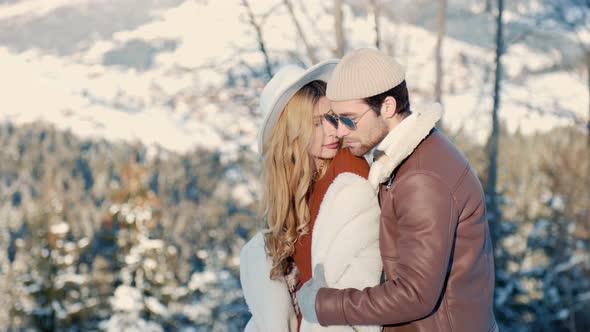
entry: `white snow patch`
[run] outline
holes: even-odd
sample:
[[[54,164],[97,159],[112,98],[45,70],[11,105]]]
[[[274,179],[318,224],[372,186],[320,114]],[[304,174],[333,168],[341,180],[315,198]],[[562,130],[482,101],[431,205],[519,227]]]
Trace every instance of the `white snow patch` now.
[[[58,223],[51,225],[50,229],[51,233],[55,234],[56,235],[64,235],[68,233],[69,231],[69,226],[68,224],[64,222],[59,222],[61,223]]]

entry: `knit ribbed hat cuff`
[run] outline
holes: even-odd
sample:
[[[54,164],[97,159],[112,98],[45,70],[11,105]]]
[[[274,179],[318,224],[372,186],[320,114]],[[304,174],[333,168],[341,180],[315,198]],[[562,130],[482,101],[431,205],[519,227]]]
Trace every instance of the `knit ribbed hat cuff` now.
[[[391,57],[375,49],[360,49],[351,52],[344,56],[340,62],[335,68],[327,87],[327,97],[333,101],[342,101],[365,98],[374,96],[389,90],[398,85],[405,80],[405,69],[396,61]]]

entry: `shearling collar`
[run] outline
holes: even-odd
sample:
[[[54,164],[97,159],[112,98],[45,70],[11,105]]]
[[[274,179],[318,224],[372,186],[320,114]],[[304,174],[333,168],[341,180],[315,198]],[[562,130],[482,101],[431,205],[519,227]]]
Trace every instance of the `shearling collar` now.
[[[374,161],[371,167],[368,179],[375,191],[379,189],[379,184],[387,181],[394,169],[414,151],[415,149],[430,132],[442,115],[440,104],[433,104],[420,110],[415,111],[394,128],[382,141],[376,148],[374,153],[381,155],[378,159]]]

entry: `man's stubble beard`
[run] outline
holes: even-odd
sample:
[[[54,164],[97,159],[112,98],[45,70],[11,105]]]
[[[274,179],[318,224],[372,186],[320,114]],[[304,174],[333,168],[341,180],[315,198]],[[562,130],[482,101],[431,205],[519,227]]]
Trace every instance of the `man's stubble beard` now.
[[[370,135],[366,142],[361,142],[361,145],[356,147],[350,147],[350,151],[356,156],[363,156],[366,154],[376,146],[386,137],[389,132],[389,129],[383,120],[376,122],[376,127],[370,131]]]

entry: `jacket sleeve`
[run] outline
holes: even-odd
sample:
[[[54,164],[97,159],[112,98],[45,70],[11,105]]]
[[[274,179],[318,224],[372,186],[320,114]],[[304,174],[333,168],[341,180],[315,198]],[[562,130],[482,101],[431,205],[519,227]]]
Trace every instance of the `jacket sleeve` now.
[[[297,317],[293,308],[290,295],[287,287],[284,281],[280,280],[270,280],[270,272],[272,263],[265,251],[263,236],[259,231],[252,239],[245,244],[240,253],[240,280],[245,301],[252,315],[251,319],[247,326],[248,330],[259,331],[295,331],[297,328]]]
[[[399,179],[390,195],[397,220],[381,220],[381,231],[386,232],[386,238],[395,238],[396,244],[381,244],[381,255],[386,271],[395,271],[386,282],[380,285],[359,290],[350,288],[341,290],[326,288],[320,289],[316,301],[316,311],[320,325],[364,325],[384,325],[408,322],[425,317],[435,309],[441,295],[449,267],[454,235],[458,220],[453,196],[449,187],[434,175],[417,172]],[[397,248],[387,252],[382,251],[388,247]]]

